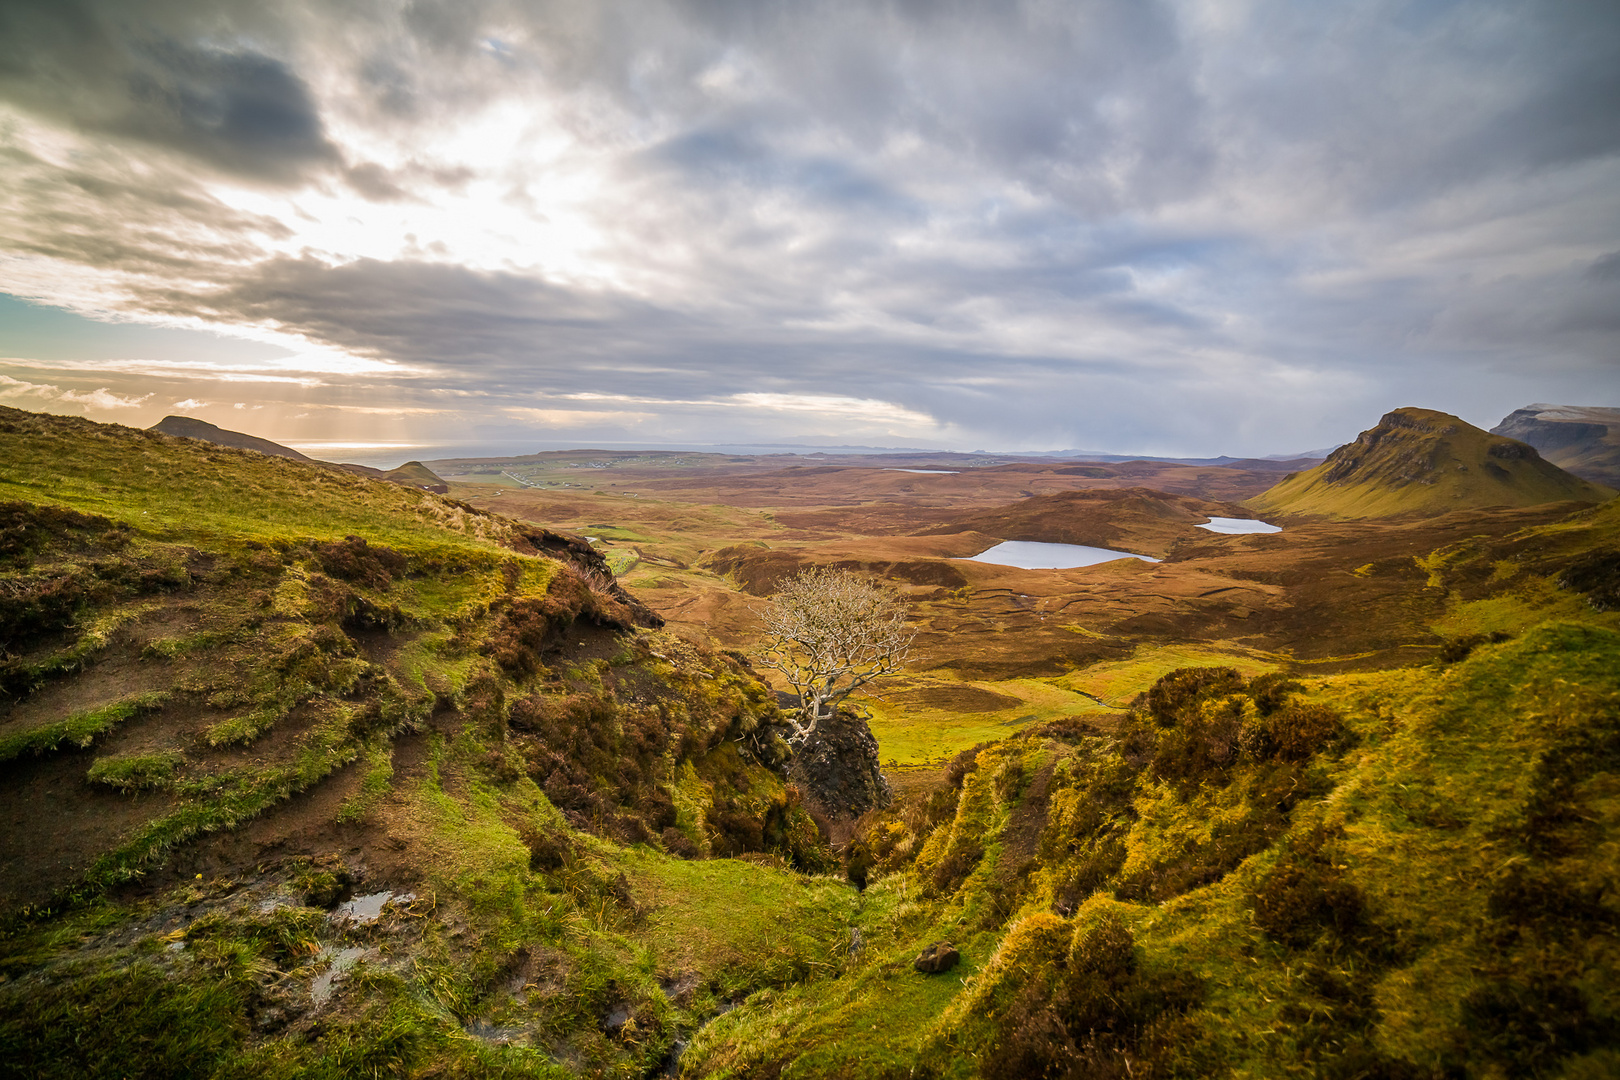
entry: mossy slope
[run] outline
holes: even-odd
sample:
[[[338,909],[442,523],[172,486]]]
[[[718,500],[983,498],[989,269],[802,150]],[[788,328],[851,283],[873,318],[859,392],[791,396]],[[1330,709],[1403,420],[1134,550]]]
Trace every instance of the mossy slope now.
[[[1615,849],[1620,840],[1620,633],[1568,623],[1544,625],[1503,644],[1483,645],[1455,667],[1329,678],[1302,690],[1270,676],[1247,682],[1230,669],[1193,669],[1168,678],[1117,739],[1074,726],[1029,733],[981,750],[955,768],[959,788],[915,800],[870,825],[865,840],[876,866],[861,915],[865,952],[837,984],[762,994],[704,1030],[690,1055],[696,1075],[1012,1077],[1169,1076],[1602,1076],[1620,1063]],[[907,962],[925,942],[946,939],[964,950],[964,966],[947,976],[916,975]]]
[[[1153,686],[1122,724],[1097,727],[1085,716],[1041,725],[962,754],[946,769],[944,789],[918,792],[867,823],[856,850],[870,884],[856,919],[862,947],[837,983],[763,993],[702,1031],[688,1058],[695,1075],[1014,1077],[1323,1075],[1332,1077],[1603,1076],[1620,1067],[1620,953],[1615,944],[1620,921],[1620,627],[1613,589],[1620,505],[1611,502],[1551,524],[1434,553],[1426,560],[1433,587],[1447,594],[1449,646],[1431,665],[1320,678],[1209,667],[1173,671]],[[963,951],[962,966],[947,976],[920,976],[908,964],[925,943],[950,939]]]
[[[840,928],[851,889],[798,874],[833,864],[814,824],[782,781],[779,712],[746,665],[652,630],[659,620],[621,589],[587,543],[418,492],[317,466],[143,432],[7,410],[0,414],[0,455],[15,464],[0,481],[0,794],[6,818],[0,935],[0,1076],[370,1075],[493,1071],[508,1075],[645,1075],[726,998],[829,971],[824,942]],[[387,891],[400,897],[377,923],[343,922],[330,909],[351,894]],[[685,910],[712,912],[710,895],[732,897],[729,933],[686,923]],[[790,896],[806,931],[783,936],[772,921]],[[712,870],[685,870],[682,860],[713,856]]]
[[[1531,446],[1474,427],[1449,414],[1417,408],[1400,408],[1385,415],[1378,425],[1332,453],[1322,465],[1306,472],[1292,475],[1246,504],[1257,512],[1311,514],[1337,518],[1370,518],[1433,514],[1491,506],[1528,506],[1561,501],[1600,502],[1615,495],[1612,490],[1574,476],[1543,459]]]

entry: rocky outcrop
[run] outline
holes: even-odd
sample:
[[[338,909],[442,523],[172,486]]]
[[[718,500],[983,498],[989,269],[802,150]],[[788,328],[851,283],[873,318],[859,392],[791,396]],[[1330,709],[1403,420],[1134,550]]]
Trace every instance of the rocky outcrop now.
[[[626,630],[635,625],[656,630],[665,624],[665,620],[626,589],[613,575],[604,556],[583,537],[554,531],[543,527],[524,524],[517,529],[510,542],[512,548],[526,554],[545,554],[571,564],[581,571],[586,579],[599,587],[614,601],[623,608],[624,615],[597,619],[599,623]]]
[[[886,806],[893,799],[892,789],[880,770],[878,745],[865,719],[841,711],[832,718],[821,722],[809,738],[795,753],[789,765],[788,776],[803,792],[808,806],[831,821],[853,820],[870,810]]]
[[[948,971],[956,966],[960,959],[960,952],[950,942],[937,942],[925,947],[914,961],[914,969],[925,974],[934,974]]]
[[[1510,413],[1490,432],[1518,440],[1536,448],[1547,460],[1584,479],[1612,487],[1620,487],[1620,408],[1534,404]]]

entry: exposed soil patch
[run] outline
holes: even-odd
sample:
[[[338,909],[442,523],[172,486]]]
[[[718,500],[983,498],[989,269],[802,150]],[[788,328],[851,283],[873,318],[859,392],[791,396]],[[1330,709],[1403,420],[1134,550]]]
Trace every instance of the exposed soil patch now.
[[[60,721],[146,691],[166,689],[174,683],[174,666],[166,661],[140,658],[137,647],[127,644],[115,644],[90,660],[86,668],[72,677],[49,682],[31,695],[13,704],[0,721],[0,738]]]
[[[188,753],[202,747],[203,733],[229,716],[229,711],[208,706],[196,695],[178,693],[171,696],[159,709],[131,717],[97,744],[97,756],[150,754],[176,750]]]
[[[101,854],[113,848],[136,829],[171,812],[176,801],[164,793],[120,794],[90,783],[84,776],[94,757],[89,751],[70,750],[41,757],[24,757],[0,766],[0,911],[46,902],[57,892],[79,880]]]
[[[1055,768],[1055,764],[1049,764],[1038,770],[1030,782],[1024,797],[1012,814],[1002,834],[1003,849],[994,872],[995,881],[999,884],[1008,883],[1024,875],[1039,850],[1041,836],[1046,826],[1049,806],[1049,787]]]
[[[365,856],[372,850],[388,851],[386,837],[378,835],[374,825],[337,823],[336,817],[345,800],[359,790],[364,771],[356,764],[339,770],[230,832],[211,834],[174,850],[162,863],[151,868],[138,883],[125,886],[122,892],[127,897],[156,895],[201,873],[205,878],[240,875],[244,867],[263,866],[314,852],[335,856],[360,879],[359,868],[376,869],[387,861],[368,862]],[[384,880],[379,875],[367,874],[366,880]]]

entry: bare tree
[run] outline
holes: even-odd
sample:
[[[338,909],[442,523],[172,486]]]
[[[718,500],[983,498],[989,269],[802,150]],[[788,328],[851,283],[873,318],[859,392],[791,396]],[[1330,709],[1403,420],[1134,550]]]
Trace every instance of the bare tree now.
[[[879,678],[897,673],[907,660],[913,635],[905,629],[907,606],[892,588],[841,570],[813,566],[783,583],[766,608],[759,611],[768,631],[761,663],[782,673],[801,698],[789,742],[807,741],[819,722],[832,716],[838,705],[855,690]]]

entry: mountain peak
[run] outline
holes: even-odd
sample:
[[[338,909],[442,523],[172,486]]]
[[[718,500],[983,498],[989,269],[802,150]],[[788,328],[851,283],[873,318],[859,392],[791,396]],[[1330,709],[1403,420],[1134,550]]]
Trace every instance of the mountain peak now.
[[[211,423],[195,418],[170,414],[148,430],[168,435],[195,439],[233,448],[252,450],[272,456],[284,457],[300,461],[312,460],[298,451],[266,439],[221,428]]]
[[[1329,455],[1320,467],[1291,476],[1249,503],[1255,508],[1272,512],[1317,514],[1343,518],[1396,517],[1495,506],[1524,506],[1561,501],[1600,502],[1615,492],[1576,477],[1543,459],[1533,446],[1519,440],[1486,432],[1448,413],[1406,406],[1385,414],[1377,425]]]

